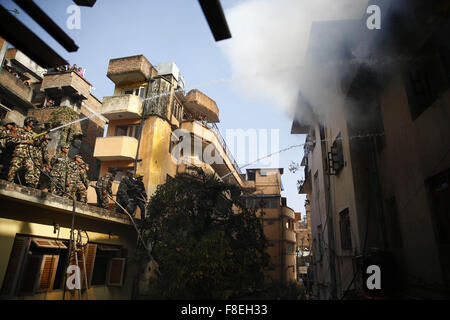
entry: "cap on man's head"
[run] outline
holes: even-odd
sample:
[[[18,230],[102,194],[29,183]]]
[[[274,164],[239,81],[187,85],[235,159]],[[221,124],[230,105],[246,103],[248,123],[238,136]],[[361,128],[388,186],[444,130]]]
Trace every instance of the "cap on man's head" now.
[[[115,173],[120,170],[118,168],[113,166],[114,167],[111,167],[107,170],[111,173]]]
[[[65,144],[61,145],[60,147],[61,151],[63,149],[70,149],[69,145]]]
[[[142,173],[137,173],[136,176],[137,180],[139,178],[143,178],[144,176],[144,174]]]
[[[82,156],[78,154],[74,156],[74,158],[78,158],[82,160],[83,160]]]
[[[24,120],[24,126],[27,126],[29,122],[33,122],[35,126],[36,125],[38,124],[38,120],[37,122],[36,118],[29,116],[31,117],[26,117]]]

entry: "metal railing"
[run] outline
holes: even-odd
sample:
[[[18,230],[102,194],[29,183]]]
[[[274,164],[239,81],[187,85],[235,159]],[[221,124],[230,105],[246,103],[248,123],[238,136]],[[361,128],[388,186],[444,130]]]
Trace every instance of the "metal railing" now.
[[[240,175],[242,174],[238,165],[231,152],[231,151],[228,147],[225,140],[221,134],[219,129],[215,123],[211,123],[204,121],[194,120],[195,122],[200,123],[205,126],[213,132],[230,160],[235,168],[236,172]]]

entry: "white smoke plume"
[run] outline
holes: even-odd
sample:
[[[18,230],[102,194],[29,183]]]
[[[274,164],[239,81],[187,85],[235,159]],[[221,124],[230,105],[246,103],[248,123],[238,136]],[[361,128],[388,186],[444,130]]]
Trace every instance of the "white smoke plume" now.
[[[256,75],[235,84],[244,94],[263,99],[269,99],[290,116],[294,116],[295,108],[298,98],[299,89],[306,90],[311,99],[323,97],[323,88],[315,87],[315,81],[309,78],[315,75],[304,69],[305,58],[312,21],[317,21],[351,19],[361,19],[365,13],[369,0],[243,0],[231,8],[224,10],[233,38],[220,44],[230,64],[234,78],[251,75]],[[327,100],[334,100],[331,96]],[[305,88],[300,88],[302,83]]]

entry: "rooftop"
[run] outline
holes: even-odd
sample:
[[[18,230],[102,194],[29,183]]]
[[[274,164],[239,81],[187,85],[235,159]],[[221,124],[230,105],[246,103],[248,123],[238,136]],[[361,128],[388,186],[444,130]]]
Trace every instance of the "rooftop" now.
[[[51,225],[57,223],[62,226],[66,225],[70,225],[73,213],[73,201],[44,191],[20,185],[3,180],[0,180],[0,197],[2,205],[2,217],[7,218]],[[92,231],[110,229],[111,231],[117,227],[124,226],[128,227],[132,225],[127,216],[89,205],[77,201],[75,211],[77,221],[90,226]]]

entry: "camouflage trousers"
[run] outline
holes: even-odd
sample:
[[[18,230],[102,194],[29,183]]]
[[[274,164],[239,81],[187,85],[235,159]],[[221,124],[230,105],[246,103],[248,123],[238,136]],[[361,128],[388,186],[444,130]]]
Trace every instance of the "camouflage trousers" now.
[[[35,165],[32,159],[28,157],[20,157],[14,156],[11,161],[9,170],[8,175],[8,181],[13,182],[16,174],[21,168],[25,168],[25,181],[26,185],[36,188],[38,184],[40,175],[40,171]]]
[[[125,195],[117,194],[116,199],[117,203],[118,203],[121,205],[116,204],[115,207],[115,211],[118,213],[125,213],[121,207],[119,207],[121,206],[131,214],[129,211],[129,207],[131,199],[127,196]]]
[[[146,205],[145,201],[144,201],[140,199],[131,199],[128,205],[127,211],[134,217],[136,214],[136,210],[138,206],[140,209],[141,220],[142,218],[143,220],[146,216],[146,210],[145,205]]]
[[[103,190],[105,189],[97,189],[96,187],[97,199],[97,205],[102,208],[108,209],[109,201],[108,196],[103,194]]]
[[[66,189],[65,180],[64,178],[58,175],[53,175],[55,174],[49,176],[51,177],[49,192],[55,195],[63,196]]]
[[[67,193],[63,196],[68,199],[70,194],[71,195],[77,200],[82,202],[87,203],[87,190],[86,186],[83,183],[80,182],[76,183],[71,183],[67,189]]]

